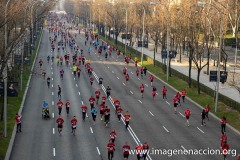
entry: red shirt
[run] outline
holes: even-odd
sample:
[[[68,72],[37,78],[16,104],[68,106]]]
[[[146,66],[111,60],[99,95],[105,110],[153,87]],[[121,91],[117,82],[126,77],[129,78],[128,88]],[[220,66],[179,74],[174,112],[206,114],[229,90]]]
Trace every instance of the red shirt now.
[[[186,96],[186,90],[182,90],[182,96]]]
[[[92,77],[90,77],[90,81],[93,82],[94,80],[94,78]]]
[[[144,86],[142,84],[140,87],[140,91],[144,91]]]
[[[109,152],[114,152],[114,150],[115,144],[111,142],[107,144],[108,153]]]
[[[105,105],[104,104],[100,104],[100,111],[104,111],[105,107]]]
[[[58,123],[58,125],[63,125],[64,121],[63,118],[59,117],[58,119],[57,117],[56,123]]]
[[[72,126],[76,126],[77,124],[77,119],[75,118],[74,117],[71,121]]]
[[[125,77],[127,82],[129,79],[129,75],[126,75]]]
[[[224,133],[221,137],[221,142],[226,142],[227,141],[227,137]]]
[[[136,73],[137,74],[139,74],[139,70],[137,68]]]
[[[21,123],[21,117],[23,116],[17,115],[16,115],[15,119],[17,124],[20,123]]]
[[[81,109],[82,107],[82,112],[86,112],[87,110],[87,106],[82,106]]]
[[[125,72],[127,71],[125,67],[123,70],[123,73],[127,73]]]
[[[149,148],[150,147],[146,144],[142,144],[144,145],[142,146],[144,150],[148,150]]]
[[[227,143],[225,144],[223,144],[222,147],[222,151],[223,155],[227,155],[228,154],[227,150],[228,151],[230,147],[229,146]]]
[[[110,133],[110,139],[115,139],[116,137],[116,133],[117,132],[113,131],[111,132]]]
[[[173,103],[177,103],[178,99],[176,96],[173,98]]]
[[[106,101],[106,97],[104,96],[102,96],[102,101],[105,102]]]
[[[99,96],[100,95],[100,91],[98,90],[96,90],[95,93],[96,96]]]
[[[162,94],[166,94],[167,93],[167,89],[166,88],[162,88]]]
[[[210,111],[210,107],[208,105],[207,107],[206,105],[205,112],[209,112]]]
[[[137,154],[141,154],[143,148],[142,145],[138,145],[137,147],[136,145],[136,150]]]
[[[121,107],[119,107],[116,109],[117,115],[120,115],[122,110]]]
[[[94,102],[95,100],[95,98],[94,97],[90,97],[89,100],[89,102]]]
[[[104,111],[105,115],[109,115],[110,113],[110,109],[109,108],[105,108]]]
[[[130,121],[131,117],[130,114],[126,114],[124,115],[125,121],[125,122]]]
[[[123,154],[129,154],[130,146],[128,145],[124,145],[123,148]]]
[[[188,116],[189,117],[191,113],[189,109],[185,110],[184,114],[185,112],[185,116]]]
[[[120,104],[120,101],[119,100],[115,100],[117,101],[114,101],[114,104],[117,108]]]
[[[70,108],[70,102],[68,100],[65,105],[66,105],[66,108]]]
[[[151,74],[150,79],[150,81],[153,81],[154,78]]]
[[[58,108],[62,108],[63,104],[63,102],[62,101],[58,101],[57,104]]]
[[[226,124],[227,123],[225,119],[222,118],[221,123],[222,124]]]

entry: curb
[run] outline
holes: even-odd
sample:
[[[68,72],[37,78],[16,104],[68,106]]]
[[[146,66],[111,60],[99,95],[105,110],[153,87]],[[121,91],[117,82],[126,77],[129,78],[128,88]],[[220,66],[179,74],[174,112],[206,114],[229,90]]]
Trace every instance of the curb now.
[[[177,92],[179,91],[173,87],[169,84],[158,77],[154,74],[149,71],[146,72],[150,73],[164,84],[173,90]],[[204,109],[204,107],[203,107],[199,104],[194,101],[188,97],[186,96],[185,98],[194,104],[201,109]],[[234,127],[227,123],[228,124],[226,124],[228,128],[229,128],[237,134],[240,135],[240,131],[234,128]],[[211,112],[208,113],[217,120],[221,122],[221,119]],[[107,42],[101,39],[103,41],[106,43]],[[138,66],[142,66],[140,65],[138,64]],[[220,124],[219,125],[220,127]]]
[[[26,87],[23,97],[20,107],[19,112],[18,112],[21,116],[24,105],[25,101],[28,91],[29,85],[32,77],[33,67],[34,69],[36,59],[38,55],[39,48],[42,38],[43,32],[44,34],[44,29],[42,29],[42,33],[39,41],[38,47],[36,51],[36,53],[32,66],[31,71]],[[4,160],[8,160],[10,159],[11,151],[12,153],[13,144],[15,140],[16,134],[16,123],[15,123],[11,138],[9,143],[8,147]]]

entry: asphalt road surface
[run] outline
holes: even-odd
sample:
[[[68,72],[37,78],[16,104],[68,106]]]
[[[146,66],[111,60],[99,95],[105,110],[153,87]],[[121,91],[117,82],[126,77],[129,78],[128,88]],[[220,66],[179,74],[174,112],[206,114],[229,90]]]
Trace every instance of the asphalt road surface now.
[[[94,79],[93,86],[90,86],[89,77],[85,70],[84,66],[81,66],[81,75],[80,79],[74,77],[72,71],[72,63],[68,67],[64,62],[63,66],[57,66],[56,61],[47,65],[47,56],[51,54],[49,42],[49,33],[45,28],[44,30],[39,52],[34,69],[34,71],[40,74],[34,74],[31,82],[26,101],[24,105],[22,124],[23,133],[17,133],[10,160],[48,160],[52,159],[61,160],[107,160],[107,150],[106,146],[108,142],[111,130],[115,129],[117,133],[116,146],[116,150],[113,159],[119,160],[123,158],[122,151],[122,147],[127,140],[132,150],[139,144],[147,142],[150,147],[149,160],[171,159],[175,160],[208,160],[223,159],[223,156],[218,154],[210,155],[193,155],[183,154],[171,155],[170,149],[188,150],[193,149],[220,150],[220,139],[221,133],[220,122],[210,116],[210,121],[206,121],[207,126],[201,126],[201,109],[196,106],[187,100],[179,106],[177,114],[174,113],[172,100],[176,92],[166,86],[168,90],[167,95],[167,100],[162,99],[161,90],[164,84],[156,78],[154,80],[154,85],[157,89],[157,94],[154,101],[151,94],[152,90],[149,78],[150,72],[142,79],[135,74],[136,68],[132,61],[128,66],[124,62],[124,58],[121,54],[118,58],[115,52],[106,60],[103,52],[100,56],[92,45],[91,48],[91,53],[87,54],[87,49],[90,44],[84,45],[85,38],[83,33],[77,36],[77,43],[84,51],[85,57],[90,60],[90,63],[94,70],[93,75]],[[101,89],[101,95],[105,94],[104,90],[109,85],[111,89],[111,98],[105,103],[111,108],[111,116],[110,125],[106,128],[100,118],[99,109],[96,122],[94,125],[89,108],[87,120],[82,122],[81,111],[81,105],[85,104],[90,108],[88,100],[91,95],[94,95],[95,89]],[[63,107],[62,116],[65,121],[62,135],[59,135],[57,131],[56,119],[58,116],[58,110],[56,105],[58,101],[57,91],[59,84],[62,89],[62,99],[65,105],[66,100],[70,99],[70,114],[67,118],[65,107]],[[123,121],[118,122],[112,102],[112,98],[120,100],[124,112],[129,111],[132,117],[129,129],[126,131]],[[236,149],[239,153],[239,147],[240,137],[234,132],[227,128],[228,143],[231,149]],[[51,115],[51,120],[43,120],[41,117],[41,104],[44,99],[49,103]],[[51,83],[50,88],[47,88],[47,83],[40,75],[42,72],[37,62],[41,59],[44,61],[43,68],[51,79]],[[77,125],[76,136],[72,136],[70,119],[75,115],[78,121]],[[184,115],[184,111],[187,107],[191,110],[192,114],[190,118],[190,127],[185,126],[186,120]],[[130,78],[129,82],[126,82],[122,70],[125,65]],[[141,98],[139,86],[143,83],[145,87],[144,96],[145,97]],[[63,80],[60,79],[60,68],[65,71]],[[99,87],[98,82],[99,77],[103,78],[103,85]],[[55,50],[54,56],[60,53],[63,57],[64,53],[62,50],[58,53]],[[135,155],[130,155],[129,159],[137,159]],[[228,160],[233,160],[237,157],[228,156]],[[161,154],[160,150],[165,150],[169,151]],[[66,51],[70,51],[69,46]]]

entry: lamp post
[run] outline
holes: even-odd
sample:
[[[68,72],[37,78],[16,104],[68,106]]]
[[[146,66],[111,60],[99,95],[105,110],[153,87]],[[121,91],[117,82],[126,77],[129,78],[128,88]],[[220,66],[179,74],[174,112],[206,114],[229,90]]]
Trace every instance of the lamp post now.
[[[207,3],[210,5],[218,11],[219,16],[220,20],[220,24],[219,29],[220,27],[219,36],[219,53],[218,57],[217,70],[217,78],[216,87],[215,108],[215,112],[217,112],[218,106],[219,89],[220,77],[220,65],[221,57],[222,41],[222,13],[220,9],[213,4],[211,3]],[[198,2],[198,4],[199,6],[204,7],[206,3],[204,2]]]
[[[8,76],[7,69],[8,63],[6,59],[6,63],[3,71],[4,87],[4,137],[7,137],[7,88]],[[5,18],[4,16],[5,20],[5,59],[7,56],[7,50],[8,46],[7,48],[8,43],[7,38],[7,17],[8,5],[10,1],[11,0],[8,0],[5,6]]]
[[[142,35],[141,39],[142,43],[141,50],[141,65],[143,65],[143,47],[144,43],[143,45],[144,33],[145,33],[144,28],[145,17],[146,11],[145,13],[145,9],[143,6],[143,12],[144,10],[143,14],[142,27]]]
[[[33,9],[34,5],[39,1],[34,1],[34,2],[31,7],[31,29],[32,27],[31,31],[32,29],[31,36],[31,52],[33,49],[34,44],[32,43],[34,43],[33,38],[34,38],[33,35]]]
[[[125,9],[126,11],[126,30],[125,37],[126,35],[125,40],[125,55],[126,53],[126,46],[127,36],[128,30],[127,23],[128,25],[127,20],[127,9]]]

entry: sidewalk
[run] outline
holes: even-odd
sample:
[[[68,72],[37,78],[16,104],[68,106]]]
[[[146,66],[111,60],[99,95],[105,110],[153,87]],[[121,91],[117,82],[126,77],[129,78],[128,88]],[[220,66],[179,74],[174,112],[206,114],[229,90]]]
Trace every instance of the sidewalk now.
[[[176,58],[172,59],[171,66],[171,68],[188,76],[188,69],[189,71],[188,63],[188,59],[187,55],[183,55],[182,53],[182,63],[176,61],[179,60],[179,54],[177,54]],[[222,83],[220,83],[219,92],[220,93],[240,103],[240,93],[233,87],[231,87],[227,82],[222,85]],[[204,67],[201,72],[200,79],[200,83],[204,84],[205,85],[214,90],[215,90],[216,84],[216,82],[209,82],[209,75],[203,73],[207,70],[207,67]],[[153,58],[154,53],[150,50],[152,49],[144,48],[143,47],[143,51],[145,55],[149,55],[148,56]],[[197,69],[196,69],[193,67],[191,73],[192,77],[191,78],[195,80],[197,80]],[[162,62],[161,54],[159,53],[160,51],[158,48],[158,53],[155,54],[155,56],[156,60]],[[229,73],[228,80],[229,81],[231,80],[230,71],[234,70],[232,69],[231,64],[227,67],[228,75]],[[216,70],[216,66],[213,66],[213,61],[211,61],[210,64],[210,70]],[[132,47],[140,52],[141,52],[141,47],[137,47],[136,44]],[[126,43],[125,42],[125,40],[122,41],[121,37],[119,35],[118,40],[120,42]],[[236,68],[236,73],[240,74],[240,68]],[[205,60],[202,64],[204,65],[206,61]],[[129,41],[126,42],[129,44]],[[194,66],[195,66],[194,62],[193,65]],[[151,45],[150,43],[149,47]]]

